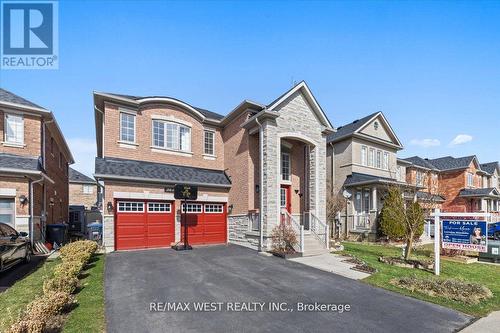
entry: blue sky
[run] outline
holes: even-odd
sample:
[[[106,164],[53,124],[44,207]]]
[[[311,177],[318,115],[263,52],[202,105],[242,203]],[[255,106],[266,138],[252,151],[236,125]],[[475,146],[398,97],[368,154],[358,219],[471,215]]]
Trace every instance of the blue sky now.
[[[1,86],[53,111],[77,159],[76,167],[88,174],[92,173],[95,139],[92,94],[94,90],[128,94],[173,96],[194,105],[225,114],[245,98],[267,103],[289,88],[294,81],[305,80],[336,127],[379,110],[384,112],[405,146],[400,156],[420,155],[430,157],[477,154],[481,162],[500,159],[499,141],[500,117],[500,1],[442,2],[433,1],[303,2],[282,1],[266,2],[231,2],[61,1],[59,7],[59,70],[0,70]]]

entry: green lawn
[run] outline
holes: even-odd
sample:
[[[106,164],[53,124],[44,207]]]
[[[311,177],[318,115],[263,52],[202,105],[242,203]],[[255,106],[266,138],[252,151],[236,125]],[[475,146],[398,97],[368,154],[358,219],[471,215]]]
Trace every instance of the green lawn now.
[[[74,310],[70,312],[67,321],[65,322],[63,332],[69,333],[90,332],[104,332],[104,272],[105,255],[96,255],[91,268],[83,273],[89,275],[80,281],[82,288],[80,292],[76,295],[78,303],[78,305]]]
[[[490,265],[477,263],[469,265],[442,260],[441,263],[441,278],[449,278],[458,279],[480,283],[488,287],[493,292],[493,297],[488,300],[476,305],[469,305],[458,302],[437,297],[432,297],[416,292],[412,292],[392,285],[389,282],[392,278],[415,275],[425,277],[432,277],[432,273],[416,269],[402,268],[378,262],[380,256],[401,256],[401,249],[390,246],[386,246],[363,243],[356,243],[344,242],[345,253],[353,255],[367,263],[378,270],[378,272],[363,280],[369,284],[387,289],[413,297],[431,302],[455,309],[462,312],[477,316],[484,316],[493,311],[500,310],[500,265]],[[428,258],[430,251],[429,247],[416,252],[414,257]]]
[[[39,266],[39,268],[21,280],[17,282],[11,287],[4,292],[0,294],[0,332],[4,331],[7,328],[16,320],[20,313],[33,298],[43,293],[43,281],[52,276],[54,267],[60,260],[53,261],[46,261]]]

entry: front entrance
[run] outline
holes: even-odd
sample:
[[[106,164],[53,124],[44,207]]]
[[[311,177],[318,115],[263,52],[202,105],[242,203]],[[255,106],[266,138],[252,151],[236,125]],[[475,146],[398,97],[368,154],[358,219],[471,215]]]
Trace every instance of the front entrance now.
[[[289,185],[281,185],[280,190],[280,206],[282,210],[285,209],[290,214],[292,213],[291,200],[291,186]]]

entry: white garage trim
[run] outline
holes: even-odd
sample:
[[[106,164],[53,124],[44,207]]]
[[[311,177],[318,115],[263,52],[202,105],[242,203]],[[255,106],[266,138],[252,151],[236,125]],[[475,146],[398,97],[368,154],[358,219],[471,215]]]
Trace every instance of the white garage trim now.
[[[174,200],[174,195],[171,193],[155,193],[133,192],[113,192],[113,198],[116,199],[133,199],[148,200],[146,199],[153,200]]]

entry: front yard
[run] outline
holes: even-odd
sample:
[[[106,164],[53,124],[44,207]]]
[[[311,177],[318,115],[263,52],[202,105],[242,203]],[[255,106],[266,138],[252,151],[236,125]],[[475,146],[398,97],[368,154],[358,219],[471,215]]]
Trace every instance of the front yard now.
[[[103,278],[105,257],[104,255],[94,255],[93,259],[81,274],[80,286],[77,290],[76,295],[77,304],[70,312],[65,315],[65,321],[63,327],[63,332],[104,332],[104,276]],[[32,300],[43,295],[43,282],[54,276],[54,268],[61,263],[60,258],[52,261],[46,261],[32,273],[16,283],[0,295],[0,332],[4,332],[18,318],[20,314]]]
[[[379,262],[379,257],[384,256],[401,256],[401,249],[393,246],[387,246],[363,243],[358,243],[344,242],[345,254],[352,255],[364,261],[372,267],[377,269],[378,272],[363,280],[369,284],[400,293],[416,298],[445,306],[469,314],[476,316],[484,316],[493,311],[500,310],[500,265],[490,265],[478,263],[468,265],[444,260],[441,261],[441,274],[439,278],[444,279],[450,278],[460,280],[479,283],[489,288],[493,294],[493,297],[476,305],[463,303],[439,297],[432,297],[419,292],[412,292],[395,286],[389,282],[394,278],[409,276],[425,277],[426,278],[433,277],[433,273],[417,269],[403,268]],[[429,259],[431,252],[428,247],[419,249],[414,253],[415,257],[423,259]]]

